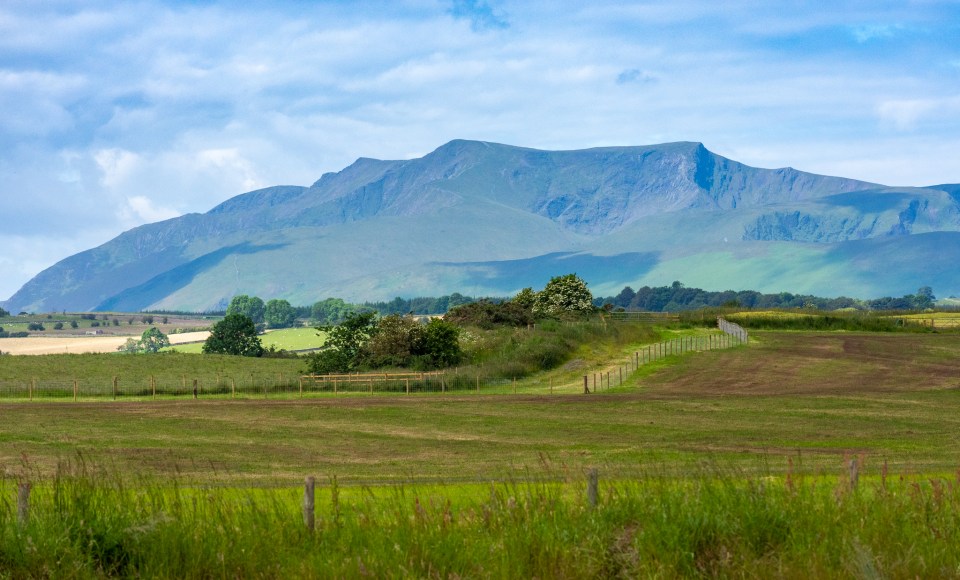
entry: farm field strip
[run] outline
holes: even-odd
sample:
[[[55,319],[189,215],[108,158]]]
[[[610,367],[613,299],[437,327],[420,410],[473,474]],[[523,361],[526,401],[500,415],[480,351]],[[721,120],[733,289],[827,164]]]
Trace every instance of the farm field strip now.
[[[124,345],[128,338],[139,338],[139,335],[119,336],[53,337],[43,336],[20,338],[0,338],[0,351],[6,354],[17,355],[40,355],[65,353],[72,354],[99,353],[116,353],[119,347]],[[205,341],[209,335],[209,331],[169,334],[168,336],[172,345]]]
[[[92,403],[0,404],[0,469],[16,470],[25,457],[39,473],[49,473],[61,458],[79,450],[123,470],[167,475],[178,472],[200,481],[240,484],[273,484],[300,481],[305,474],[336,475],[346,482],[486,479],[537,474],[544,464],[575,470],[595,466],[611,474],[682,473],[707,461],[750,473],[782,472],[790,459],[798,469],[836,472],[849,456],[861,456],[865,469],[875,473],[884,462],[906,473],[955,473],[960,461],[960,336],[946,335],[757,332],[752,346],[674,358],[670,364],[631,376],[624,387],[595,394],[424,397],[366,396],[295,400],[223,400]]]
[[[713,330],[681,330],[668,332],[659,343],[621,346],[613,350],[585,353],[593,362],[586,363],[578,359],[561,368],[520,378],[480,378],[476,370],[455,368],[438,373],[406,373],[403,380],[393,378],[392,373],[375,372],[325,377],[301,376],[305,370],[303,361],[287,358],[255,359],[213,357],[170,351],[155,355],[100,356],[95,377],[82,367],[94,364],[94,359],[72,358],[12,358],[7,360],[21,368],[0,369],[0,397],[11,399],[42,400],[152,399],[170,397],[221,398],[281,398],[342,396],[348,393],[437,394],[458,393],[462,394],[573,393],[617,388],[629,381],[631,374],[669,363],[672,357],[737,346],[738,340]],[[307,333],[305,328],[275,331],[285,345],[306,339],[318,340],[315,332]]]

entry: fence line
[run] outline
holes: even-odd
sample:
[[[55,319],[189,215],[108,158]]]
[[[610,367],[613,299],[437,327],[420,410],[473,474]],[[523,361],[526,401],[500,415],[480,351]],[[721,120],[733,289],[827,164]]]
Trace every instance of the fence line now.
[[[308,396],[329,396],[379,393],[402,395],[426,393],[487,394],[510,394],[518,392],[517,378],[493,378],[462,372],[459,368],[445,371],[420,372],[295,375],[284,373],[255,373],[231,375],[224,374],[193,376],[184,374],[142,377],[132,380],[117,376],[104,380],[83,380],[79,379],[0,381],[0,399],[35,400],[63,400],[67,401],[174,398],[294,398]],[[720,318],[717,323],[723,334],[681,337],[646,345],[620,364],[585,374],[572,381],[560,382],[550,377],[522,380],[522,392],[527,394],[566,393],[592,393],[623,385],[631,374],[643,366],[670,356],[728,348],[745,343],[748,339],[747,331]]]
[[[737,324],[728,321],[722,318],[718,318],[718,328],[725,333],[735,337],[744,343],[749,343],[749,333],[744,328]]]

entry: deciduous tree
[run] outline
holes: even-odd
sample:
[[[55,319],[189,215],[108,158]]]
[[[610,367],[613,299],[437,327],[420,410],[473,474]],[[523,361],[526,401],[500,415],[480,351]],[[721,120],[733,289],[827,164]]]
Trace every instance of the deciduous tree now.
[[[224,319],[214,325],[208,338],[201,349],[204,354],[225,354],[255,357],[262,356],[263,348],[257,333],[256,326],[251,318],[240,314],[228,314]]]

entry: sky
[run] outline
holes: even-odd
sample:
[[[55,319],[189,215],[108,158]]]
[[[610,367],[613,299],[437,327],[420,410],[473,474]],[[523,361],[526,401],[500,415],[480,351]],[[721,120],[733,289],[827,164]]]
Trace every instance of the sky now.
[[[454,139],[475,139],[543,149],[566,149],[697,140],[716,153],[756,167],[786,167],[892,185],[927,185],[960,181],[960,0],[813,2],[794,0],[594,2],[481,0],[310,1],[138,1],[4,0],[0,5],[0,300],[9,297],[32,277],[63,258],[101,244],[130,228],[192,212],[203,212],[240,193],[273,185],[307,185],[361,157],[402,160],[421,156]]]

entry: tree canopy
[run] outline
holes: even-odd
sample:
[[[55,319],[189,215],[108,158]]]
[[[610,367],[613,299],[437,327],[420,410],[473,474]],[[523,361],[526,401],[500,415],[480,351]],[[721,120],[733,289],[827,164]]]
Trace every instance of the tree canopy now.
[[[202,352],[206,354],[224,354],[255,357],[263,355],[263,348],[257,333],[256,326],[252,319],[241,314],[228,314],[224,319],[214,325],[209,336],[202,347]]]
[[[144,331],[139,340],[131,338],[127,339],[126,343],[117,349],[121,351],[131,353],[154,353],[158,352],[163,348],[169,346],[170,342],[168,336],[158,329],[153,327]]]
[[[237,314],[242,315],[252,320],[255,324],[264,322],[265,309],[265,305],[262,299],[256,296],[243,295],[234,296],[229,305],[226,311],[226,315]]]
[[[552,277],[542,291],[536,293],[533,306],[533,313],[538,316],[558,316],[566,314],[578,314],[587,313],[595,310],[593,303],[593,297],[585,282],[575,274]]]
[[[272,299],[266,303],[264,311],[264,321],[269,328],[287,328],[293,325],[297,317],[296,311],[287,300],[281,299]]]

